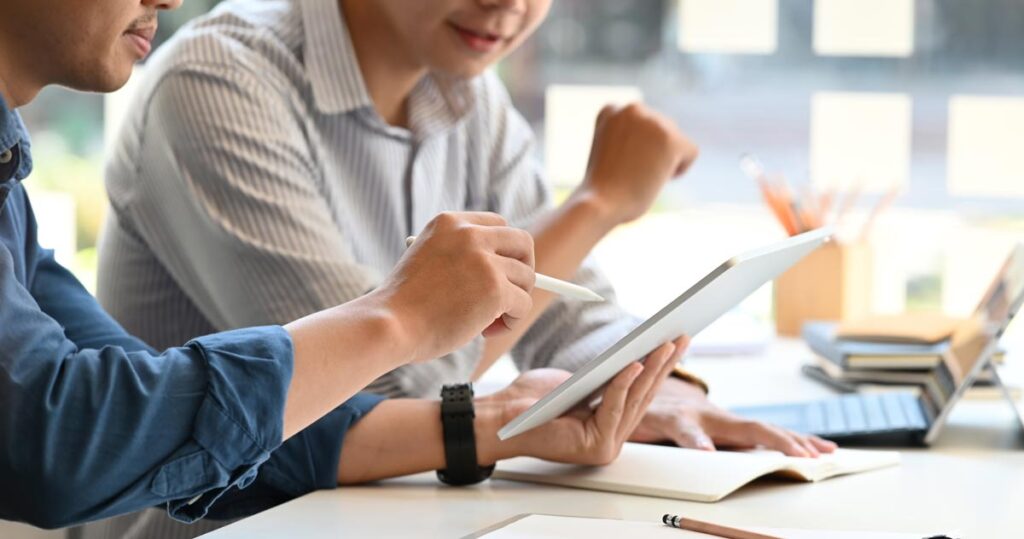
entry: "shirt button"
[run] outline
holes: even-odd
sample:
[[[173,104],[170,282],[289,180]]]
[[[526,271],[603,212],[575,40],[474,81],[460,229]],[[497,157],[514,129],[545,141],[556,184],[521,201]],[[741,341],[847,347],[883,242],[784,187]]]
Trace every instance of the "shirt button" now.
[[[13,158],[13,152],[9,149],[0,154],[0,164],[6,165],[10,163]]]

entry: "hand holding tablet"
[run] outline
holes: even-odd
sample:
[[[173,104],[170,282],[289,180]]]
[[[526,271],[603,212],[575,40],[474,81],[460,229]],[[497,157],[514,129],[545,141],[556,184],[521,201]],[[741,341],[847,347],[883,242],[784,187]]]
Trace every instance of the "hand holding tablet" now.
[[[801,259],[828,241],[834,232],[830,226],[789,238],[773,245],[751,251],[728,260],[600,355],[583,366],[567,380],[501,429],[498,434],[500,439],[505,440],[559,417],[610,380],[625,367],[655,350],[662,344],[684,335],[693,337],[764,284],[776,278]]]

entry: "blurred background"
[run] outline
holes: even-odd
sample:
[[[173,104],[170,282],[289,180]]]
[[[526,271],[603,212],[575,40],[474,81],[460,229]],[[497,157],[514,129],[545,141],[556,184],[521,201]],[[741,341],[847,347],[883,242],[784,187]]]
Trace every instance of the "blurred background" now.
[[[646,315],[731,254],[785,235],[762,200],[756,183],[738,168],[740,154],[755,153],[769,173],[782,176],[798,191],[808,186],[854,204],[845,221],[852,235],[865,238],[872,250],[872,311],[940,310],[959,315],[971,310],[1011,244],[1024,238],[1024,163],[1017,154],[1024,145],[1024,32],[1024,0],[554,0],[551,15],[532,39],[498,68],[521,112],[536,129],[539,155],[557,192],[565,194],[583,175],[595,115],[603,104],[640,99],[672,117],[702,148],[696,167],[668,187],[651,215],[606,239],[597,252],[627,308]],[[95,247],[106,206],[102,182],[104,142],[113,136],[129,89],[108,97],[50,88],[22,112],[33,134],[37,166],[29,185],[43,220],[43,240],[90,288],[95,281]],[[189,0],[180,11],[162,14],[160,40],[190,19],[211,9],[217,0]],[[767,320],[771,311],[771,292],[765,289],[741,309],[756,319]],[[856,230],[893,188],[898,198],[863,230]]]
[[[497,68],[519,109],[537,131],[539,155],[557,192],[563,196],[583,175],[595,115],[603,104],[640,99],[672,117],[702,148],[700,160],[686,176],[670,185],[648,217],[616,231],[596,250],[623,303],[638,314],[649,314],[723,260],[739,251],[786,235],[763,202],[757,184],[737,166],[742,153],[755,153],[769,173],[786,178],[796,192],[810,188],[839,197],[853,206],[844,222],[850,236],[871,249],[870,310],[879,313],[929,309],[962,315],[972,309],[1013,242],[1024,241],[1024,99],[1024,0],[554,0],[550,17],[528,43]],[[104,143],[113,136],[129,89],[108,97],[50,88],[21,112],[32,133],[36,167],[28,186],[40,216],[42,241],[91,288],[95,284],[96,245],[106,205],[103,183]],[[752,328],[770,327],[773,295],[765,288],[743,305],[737,314]],[[190,19],[211,9],[217,0],[188,0],[178,12],[161,14],[161,41]],[[1008,338],[1021,339],[1024,326],[1017,322]],[[896,195],[891,207],[877,207]]]

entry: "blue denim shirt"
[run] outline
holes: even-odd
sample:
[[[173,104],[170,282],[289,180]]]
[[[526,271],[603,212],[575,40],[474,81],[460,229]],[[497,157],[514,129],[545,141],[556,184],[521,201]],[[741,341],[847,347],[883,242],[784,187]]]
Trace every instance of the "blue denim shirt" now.
[[[35,216],[21,183],[32,168],[29,138],[18,113],[9,110],[0,97],[0,518],[53,528],[164,504],[172,517],[189,522],[209,513],[226,517],[244,516],[318,488],[336,486],[338,460],[345,431],[381,400],[377,397],[361,394],[282,445],[283,408],[292,371],[293,351],[289,335],[280,327],[249,328],[197,338],[183,346],[158,353],[125,332],[53,256],[37,244]]]

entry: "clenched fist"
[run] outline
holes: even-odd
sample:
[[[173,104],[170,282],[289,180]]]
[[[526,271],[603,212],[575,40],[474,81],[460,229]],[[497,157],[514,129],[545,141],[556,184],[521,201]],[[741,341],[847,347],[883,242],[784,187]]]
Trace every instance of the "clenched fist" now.
[[[667,181],[684,173],[698,156],[698,148],[669,119],[642,104],[636,103],[623,107],[606,106],[600,113],[596,121],[594,138],[585,179],[578,193],[598,201],[610,219],[619,224],[637,219],[647,211]]]

